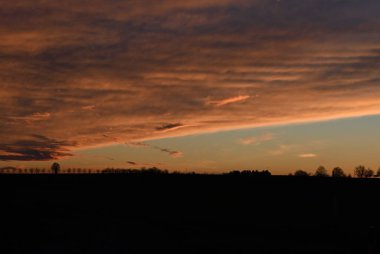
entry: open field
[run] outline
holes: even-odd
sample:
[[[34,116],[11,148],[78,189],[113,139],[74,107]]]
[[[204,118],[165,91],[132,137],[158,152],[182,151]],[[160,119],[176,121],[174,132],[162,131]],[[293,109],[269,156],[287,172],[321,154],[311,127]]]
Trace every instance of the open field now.
[[[155,253],[159,251],[165,253],[366,253],[379,253],[380,230],[379,212],[380,180],[376,179],[293,177],[204,176],[196,175],[164,175],[154,176],[132,175],[0,175],[0,184],[2,204],[1,215],[2,220],[1,237],[3,243],[0,247],[7,250],[1,253],[39,253],[43,254],[62,253]]]

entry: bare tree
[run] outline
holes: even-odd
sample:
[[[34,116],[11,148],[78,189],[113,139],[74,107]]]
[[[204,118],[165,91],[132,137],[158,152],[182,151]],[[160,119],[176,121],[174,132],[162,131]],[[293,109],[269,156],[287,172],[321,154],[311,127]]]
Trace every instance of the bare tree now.
[[[373,176],[374,175],[374,171],[369,168],[365,168],[365,167],[361,165],[357,167],[356,166],[354,173],[356,177],[361,178],[369,178]]]
[[[354,173],[356,177],[360,178],[364,178],[365,173],[366,169],[364,166],[360,165],[361,166],[357,166],[355,169]]]

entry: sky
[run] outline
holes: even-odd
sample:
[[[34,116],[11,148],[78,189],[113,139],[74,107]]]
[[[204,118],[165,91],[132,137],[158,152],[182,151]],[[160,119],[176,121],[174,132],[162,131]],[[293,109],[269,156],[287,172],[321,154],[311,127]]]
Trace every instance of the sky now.
[[[379,135],[376,130],[380,123],[380,19],[380,2],[375,0],[199,0],[180,1],[170,0],[68,0],[59,2],[50,0],[14,0],[0,2],[0,167],[12,166],[19,167],[39,166],[47,167],[54,161],[58,161],[65,167],[143,167],[156,166],[173,170],[215,172],[233,169],[269,168],[274,173],[282,174],[298,169],[314,170],[320,164],[330,167],[337,165],[352,170],[358,163],[378,167]]]

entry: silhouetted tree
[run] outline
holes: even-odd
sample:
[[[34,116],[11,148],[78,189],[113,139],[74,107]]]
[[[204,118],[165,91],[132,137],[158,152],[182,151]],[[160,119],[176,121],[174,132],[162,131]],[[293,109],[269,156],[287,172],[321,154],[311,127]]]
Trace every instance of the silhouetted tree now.
[[[299,176],[303,177],[310,176],[309,173],[308,173],[305,171],[301,170],[297,170],[294,174],[294,176]]]
[[[361,178],[368,178],[373,176],[374,174],[373,170],[372,170],[369,168],[365,168],[365,167],[361,165],[357,167],[356,166],[354,173],[356,177]]]
[[[357,166],[355,169],[354,173],[356,177],[360,178],[364,178],[365,173],[366,169],[364,166],[360,165],[361,166]]]
[[[374,176],[374,171],[372,169],[368,168],[367,170],[366,168],[365,174],[365,178],[369,178]]]
[[[325,167],[321,166],[319,167],[318,167],[314,175],[317,177],[327,177],[329,176],[327,171]]]
[[[339,167],[335,167],[332,171],[332,177],[345,177],[345,174],[342,168]]]
[[[270,171],[268,170],[263,170],[261,173],[262,176],[271,176],[272,175]]]
[[[58,174],[60,170],[60,164],[55,162],[55,163],[52,164],[51,169],[54,174]]]
[[[380,167],[377,171],[376,176],[375,174],[376,177],[380,177]]]

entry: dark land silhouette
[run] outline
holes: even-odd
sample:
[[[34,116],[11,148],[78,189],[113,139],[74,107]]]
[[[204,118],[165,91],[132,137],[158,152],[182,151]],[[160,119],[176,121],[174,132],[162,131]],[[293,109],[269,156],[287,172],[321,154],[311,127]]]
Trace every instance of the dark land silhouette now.
[[[67,253],[214,253],[379,253],[380,231],[379,213],[380,179],[371,178],[271,176],[269,171],[233,171],[227,174],[211,175],[169,173],[158,169],[119,171],[108,169],[99,174],[8,174],[0,175],[1,203],[1,238],[0,252],[9,254],[16,253],[40,254]],[[322,168],[317,172],[324,176],[325,172]],[[338,175],[342,175],[340,170],[335,170]]]

